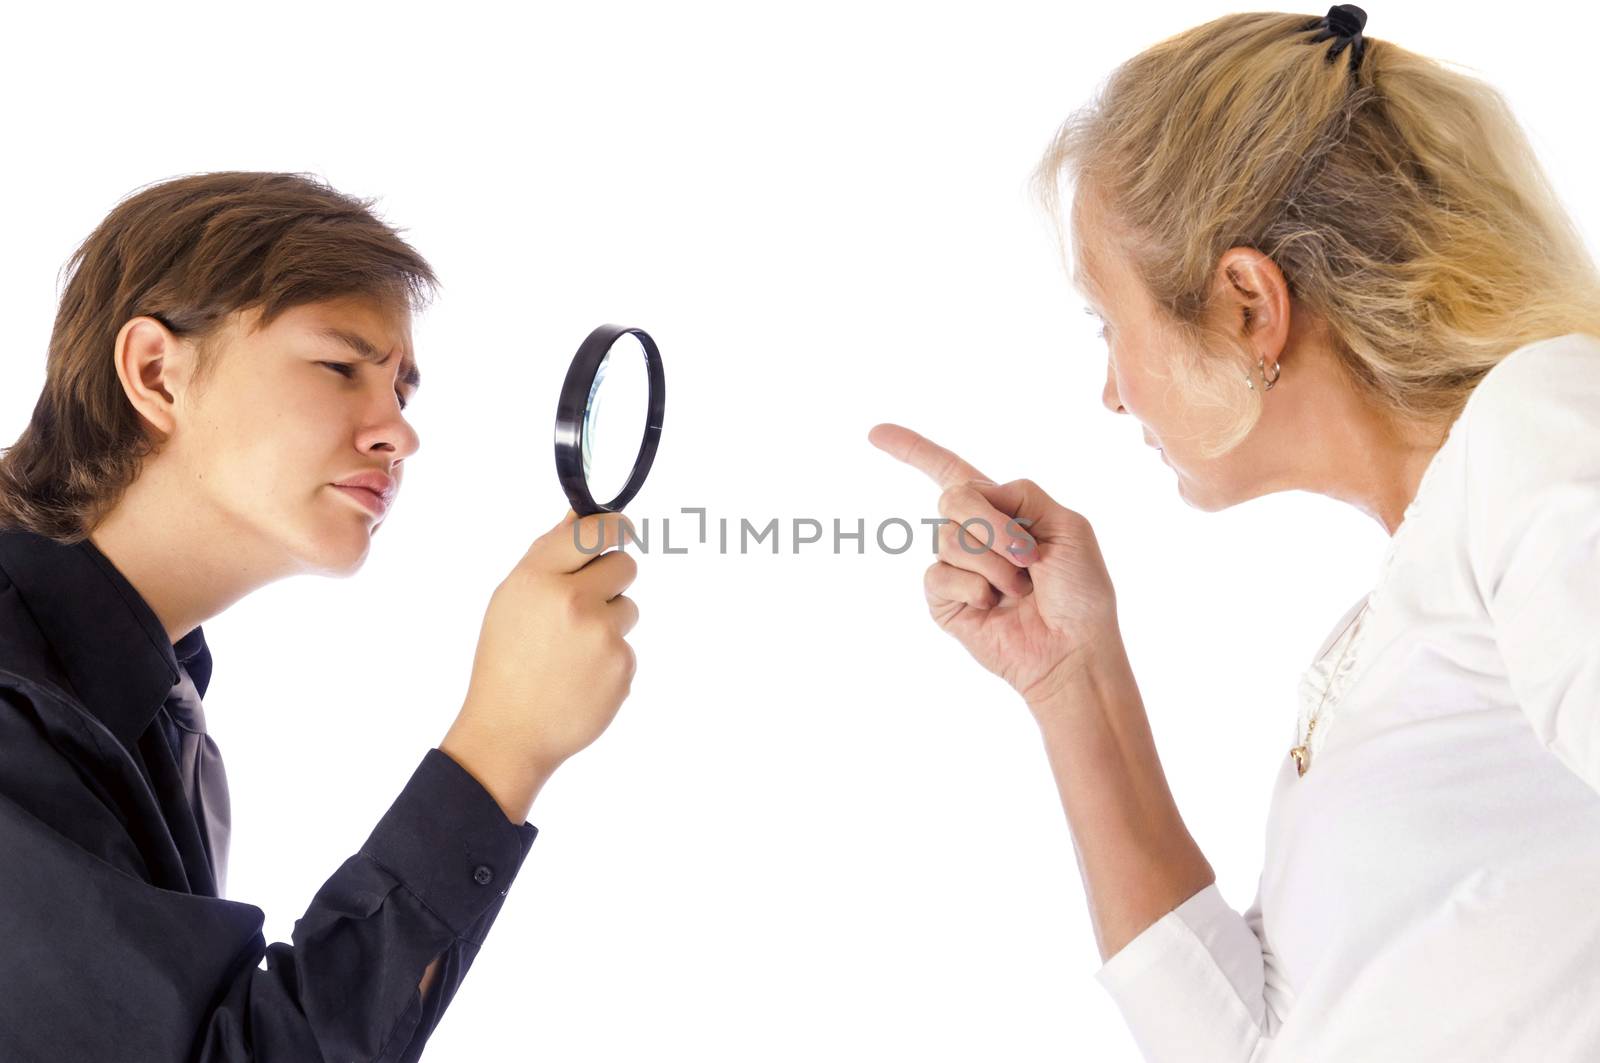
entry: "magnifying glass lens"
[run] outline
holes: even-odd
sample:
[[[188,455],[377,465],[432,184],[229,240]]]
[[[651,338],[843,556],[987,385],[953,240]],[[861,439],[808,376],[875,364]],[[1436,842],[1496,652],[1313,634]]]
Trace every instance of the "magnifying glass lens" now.
[[[635,334],[625,333],[616,339],[601,361],[590,386],[582,428],[581,449],[583,472],[591,494],[597,500],[613,499],[626,486],[641,449],[649,414],[649,374],[644,347]]]

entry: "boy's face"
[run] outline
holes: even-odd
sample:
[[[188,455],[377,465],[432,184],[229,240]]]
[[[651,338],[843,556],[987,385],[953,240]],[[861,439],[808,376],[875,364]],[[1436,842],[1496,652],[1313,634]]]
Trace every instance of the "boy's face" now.
[[[160,457],[169,472],[176,470],[217,511],[221,526],[240,531],[259,548],[276,546],[290,555],[289,567],[297,571],[347,575],[360,567],[382,515],[361,500],[374,497],[332,486],[356,474],[375,472],[390,477],[398,489],[406,458],[416,451],[420,439],[400,411],[415,389],[405,376],[414,368],[409,313],[363,298],[343,298],[291,308],[260,331],[249,331],[257,311],[238,313],[215,338],[214,364],[201,389],[185,389],[174,412],[178,424]],[[386,365],[364,360],[355,349],[364,341]]]

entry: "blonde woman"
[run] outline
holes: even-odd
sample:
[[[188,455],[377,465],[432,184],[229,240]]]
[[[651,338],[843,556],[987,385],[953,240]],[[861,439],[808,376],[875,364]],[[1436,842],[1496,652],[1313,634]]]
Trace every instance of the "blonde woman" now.
[[[1136,418],[1193,507],[1212,512],[1279,490],[1312,490],[1356,505],[1392,534],[1373,586],[1336,622],[1303,678],[1298,714],[1286,700],[1283,761],[1271,797],[1265,867],[1246,911],[1226,904],[1169,791],[1117,625],[1115,596],[1089,522],[1025,480],[998,485],[950,452],[899,425],[877,425],[870,440],[938,481],[944,535],[925,587],[933,618],[1023,696],[1041,727],[1078,856],[1103,965],[1098,974],[1151,1062],[1600,1060],[1600,409],[1600,278],[1502,98],[1488,86],[1388,42],[1363,37],[1364,12],[1342,4],[1321,19],[1265,12],[1224,17],[1157,44],[1116,69],[1095,100],[1064,123],[1038,170],[1047,201],[1068,183],[1075,280],[1106,327],[1106,408]]]

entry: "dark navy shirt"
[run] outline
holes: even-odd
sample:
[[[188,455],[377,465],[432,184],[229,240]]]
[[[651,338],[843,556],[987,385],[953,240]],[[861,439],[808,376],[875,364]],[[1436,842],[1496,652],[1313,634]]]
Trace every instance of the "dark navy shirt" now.
[[[415,1062],[473,962],[538,831],[530,823],[512,824],[490,794],[446,753],[430,748],[365,843],[327,878],[285,942],[265,943],[261,908],[217,896],[197,824],[184,795],[170,736],[158,711],[177,677],[180,656],[202,696],[212,673],[211,655],[199,626],[173,645],[148,604],[90,540],[67,546],[30,532],[0,529],[0,1059],[8,1063],[228,1061]],[[429,962],[445,956],[425,1003],[418,987]]]

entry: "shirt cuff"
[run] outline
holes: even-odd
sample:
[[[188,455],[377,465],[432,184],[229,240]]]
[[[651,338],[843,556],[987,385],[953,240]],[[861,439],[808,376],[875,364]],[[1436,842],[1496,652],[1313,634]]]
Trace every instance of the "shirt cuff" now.
[[[1214,882],[1206,886],[1138,934],[1104,963],[1094,976],[1115,1000],[1145,1058],[1153,1063],[1201,1060],[1244,1060],[1250,1058],[1264,1034],[1263,954],[1259,941],[1239,913],[1227,905]]]
[[[506,894],[538,832],[532,824],[512,825],[496,800],[470,773],[439,748],[429,749],[404,788],[359,850],[388,871],[459,937],[494,903]]]

